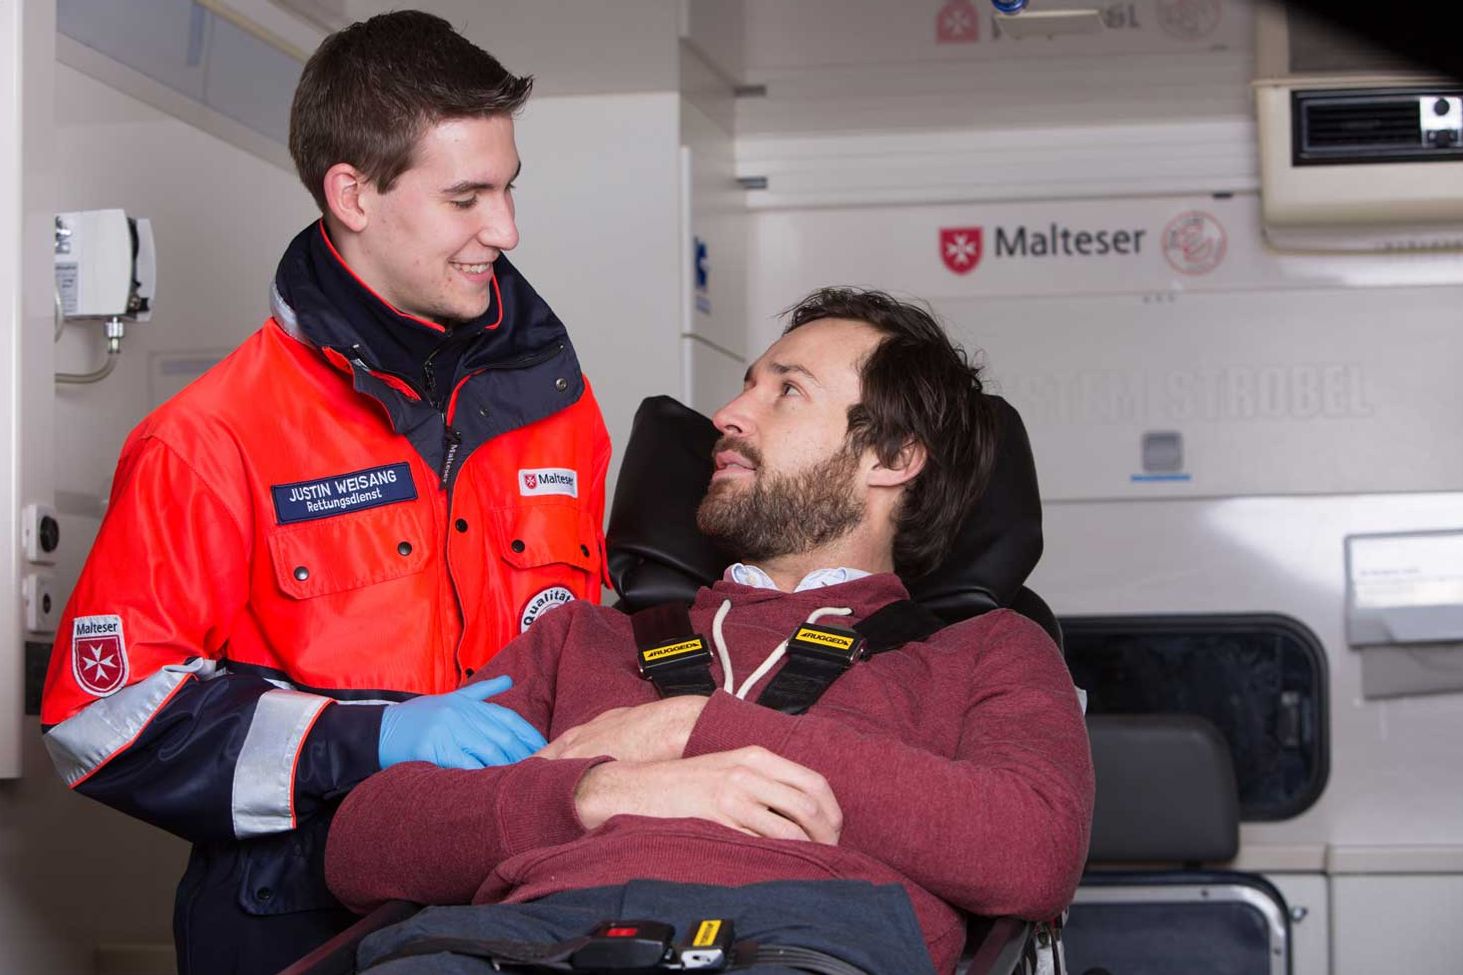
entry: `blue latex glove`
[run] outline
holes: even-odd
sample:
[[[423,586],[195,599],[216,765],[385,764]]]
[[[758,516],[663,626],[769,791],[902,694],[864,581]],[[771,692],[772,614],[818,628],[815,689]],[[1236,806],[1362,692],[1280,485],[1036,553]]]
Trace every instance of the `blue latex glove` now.
[[[543,735],[511,709],[485,701],[512,686],[511,677],[501,676],[490,680],[477,682],[448,693],[422,696],[387,706],[382,713],[378,750],[381,768],[408,761],[426,761],[443,768],[472,769],[511,764],[536,752],[546,744]]]

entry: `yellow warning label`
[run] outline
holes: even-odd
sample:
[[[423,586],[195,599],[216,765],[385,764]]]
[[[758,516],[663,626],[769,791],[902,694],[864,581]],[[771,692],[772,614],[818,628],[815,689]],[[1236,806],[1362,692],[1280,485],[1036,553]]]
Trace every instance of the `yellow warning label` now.
[[[692,947],[708,947],[714,944],[719,933],[722,922],[718,920],[702,920],[699,925],[692,942]]]
[[[700,637],[674,644],[648,650],[642,652],[642,658],[645,663],[649,663],[697,651],[705,647]]]
[[[851,636],[844,636],[808,627],[800,627],[795,635],[794,639],[830,647],[847,652],[852,648],[855,638]]]

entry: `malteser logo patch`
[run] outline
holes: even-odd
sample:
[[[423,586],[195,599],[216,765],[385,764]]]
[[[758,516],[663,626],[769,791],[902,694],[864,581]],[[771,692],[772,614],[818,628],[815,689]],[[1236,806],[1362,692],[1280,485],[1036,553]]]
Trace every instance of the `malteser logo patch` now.
[[[577,473],[574,469],[556,468],[540,468],[518,470],[519,491],[521,496],[552,495],[562,495],[577,498]]]
[[[99,697],[109,696],[126,685],[129,669],[120,617],[115,615],[78,617],[74,619],[71,659],[73,674],[78,686],[89,694]]]
[[[520,613],[520,632],[526,631],[533,622],[546,612],[571,601],[576,598],[571,590],[563,586],[552,586],[542,590],[529,598]]]

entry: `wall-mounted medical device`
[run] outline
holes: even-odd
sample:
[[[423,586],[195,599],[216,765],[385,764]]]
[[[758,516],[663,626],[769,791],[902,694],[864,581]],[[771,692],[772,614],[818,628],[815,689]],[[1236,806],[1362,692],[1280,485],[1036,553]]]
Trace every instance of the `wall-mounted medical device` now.
[[[94,320],[105,321],[106,360],[99,368],[84,373],[56,372],[56,382],[64,384],[90,384],[105,378],[115,367],[127,321],[149,321],[156,291],[156,254],[150,220],[129,217],[122,208],[63,212],[55,216],[54,265],[56,339],[67,321]]]
[[[60,314],[66,319],[126,319],[132,321],[149,321],[156,289],[156,260],[151,224],[146,218],[130,218],[122,208],[58,213],[55,219],[54,268]]]
[[[1367,698],[1463,690],[1463,530],[1436,531],[1354,534],[1346,537],[1346,632],[1349,645],[1363,651],[1363,693]]]

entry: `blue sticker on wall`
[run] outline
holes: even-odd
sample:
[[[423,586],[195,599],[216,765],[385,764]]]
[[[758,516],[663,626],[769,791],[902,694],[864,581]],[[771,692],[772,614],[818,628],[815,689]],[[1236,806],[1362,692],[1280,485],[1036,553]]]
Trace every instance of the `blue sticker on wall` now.
[[[394,464],[271,487],[278,523],[287,524],[330,517],[416,498],[417,494],[408,462]]]
[[[697,236],[694,240],[694,258],[695,304],[698,311],[704,314],[711,314],[711,305],[709,293],[709,257],[707,243]]]

